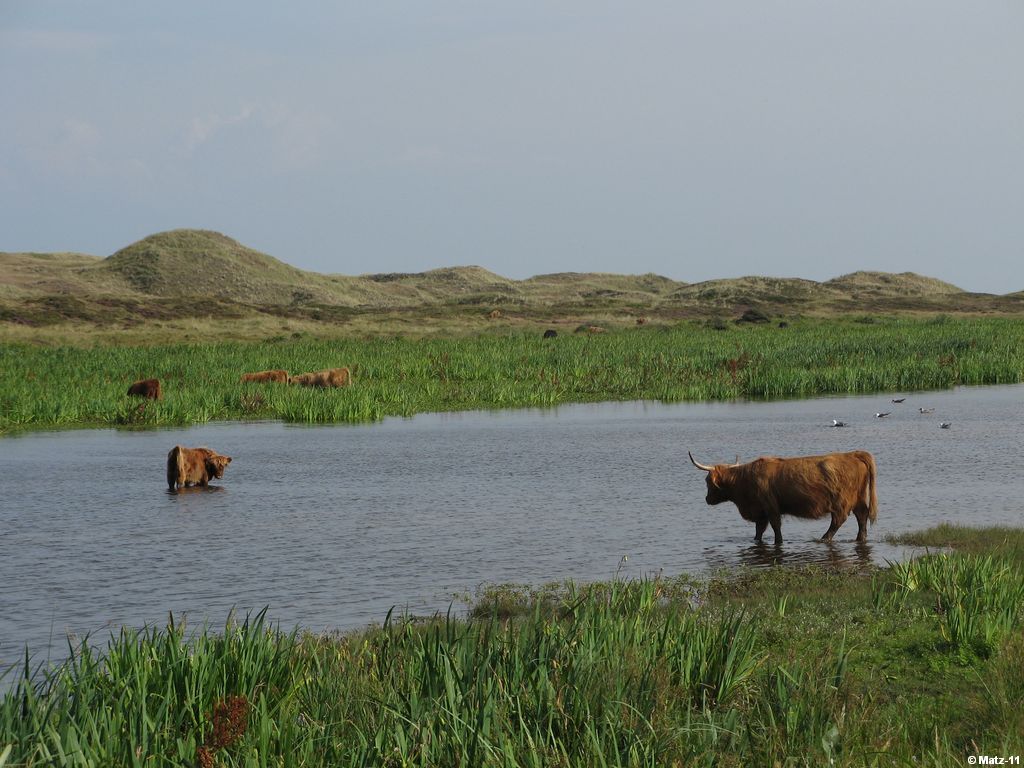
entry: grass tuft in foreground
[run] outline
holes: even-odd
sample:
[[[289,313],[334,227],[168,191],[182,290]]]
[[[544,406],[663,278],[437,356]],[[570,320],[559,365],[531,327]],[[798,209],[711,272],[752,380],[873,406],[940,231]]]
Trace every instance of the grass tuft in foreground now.
[[[381,627],[343,636],[287,634],[267,626],[262,613],[217,634],[206,630],[188,637],[181,626],[120,633],[101,654],[84,641],[64,667],[32,673],[29,666],[0,703],[0,755],[7,765],[392,766],[812,766],[961,765],[969,754],[1018,754],[1024,744],[1024,638],[1021,631],[1021,531],[959,529],[960,544],[985,554],[946,553],[866,574],[815,569],[748,571],[699,582],[686,578],[489,590],[463,619],[451,615],[424,621],[388,616]]]

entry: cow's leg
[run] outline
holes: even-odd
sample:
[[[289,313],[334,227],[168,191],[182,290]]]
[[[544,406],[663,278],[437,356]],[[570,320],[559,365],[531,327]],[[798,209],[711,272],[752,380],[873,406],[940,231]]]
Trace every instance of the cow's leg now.
[[[831,541],[834,535],[839,528],[842,523],[837,523],[836,517],[833,517],[830,525],[827,531],[821,538],[822,541]]]
[[[776,546],[782,545],[783,541],[781,531],[781,515],[777,514],[773,514],[769,516],[769,521],[774,533],[774,542]]]
[[[831,541],[834,535],[847,519],[848,515],[848,511],[839,504],[834,503],[832,507],[830,527],[822,537],[822,541]]]
[[[755,541],[760,542],[762,541],[762,536],[768,525],[768,521],[767,518],[763,518],[755,522],[756,529],[755,530]]]
[[[868,514],[867,510],[856,509],[855,514],[858,524],[857,542],[867,542],[868,524]]]

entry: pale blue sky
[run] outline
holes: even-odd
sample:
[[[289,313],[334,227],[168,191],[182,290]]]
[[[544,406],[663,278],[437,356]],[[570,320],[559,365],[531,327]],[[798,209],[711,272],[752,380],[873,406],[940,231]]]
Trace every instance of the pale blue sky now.
[[[1002,293],[1024,289],[1024,4],[1020,0],[736,1],[500,3],[466,2],[147,2],[0,0],[0,250],[75,250],[104,256],[150,233],[180,227],[212,228],[306,270],[347,274],[477,264],[514,279],[554,271],[654,272],[687,281],[755,274],[824,280],[859,269],[920,272],[972,290]]]

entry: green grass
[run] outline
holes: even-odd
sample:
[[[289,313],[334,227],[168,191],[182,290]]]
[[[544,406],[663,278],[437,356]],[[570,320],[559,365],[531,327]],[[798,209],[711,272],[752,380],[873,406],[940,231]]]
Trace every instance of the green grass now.
[[[1024,380],[1024,323],[1010,319],[941,319],[937,321],[893,320],[876,323],[801,321],[787,328],[731,326],[721,331],[696,323],[594,335],[564,335],[545,341],[535,334],[495,335],[453,339],[350,339],[333,341],[279,338],[261,342],[137,347],[55,348],[10,344],[0,346],[0,430],[111,425],[154,426],[237,419],[275,419],[297,422],[357,422],[428,411],[551,406],[559,403],[610,400],[706,401],[739,398],[785,398],[835,394],[941,389],[960,384],[1016,383]],[[282,367],[294,373],[344,365],[354,369],[354,387],[326,392],[282,386],[239,384],[241,372]],[[124,396],[134,379],[160,377],[166,399],[141,404]]]
[[[388,616],[379,628],[345,635],[298,635],[267,626],[261,614],[217,632],[189,633],[179,626],[118,634],[102,653],[83,641],[61,668],[32,671],[31,662],[0,701],[0,763],[9,766],[93,765],[352,766],[961,766],[970,754],[1019,754],[1024,736],[1024,650],[1021,553],[1001,532],[962,530],[959,541],[986,554],[948,553],[869,573],[804,568],[746,571],[699,581],[687,578],[487,590],[465,616],[418,620]],[[956,611],[999,625],[984,644],[957,642],[947,631]]]

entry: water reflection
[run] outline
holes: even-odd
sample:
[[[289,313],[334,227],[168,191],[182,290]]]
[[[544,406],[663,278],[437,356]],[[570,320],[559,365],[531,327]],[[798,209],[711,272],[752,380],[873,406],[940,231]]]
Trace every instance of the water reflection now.
[[[183,486],[173,490],[167,490],[166,493],[169,496],[176,496],[197,493],[201,494],[206,493],[225,492],[225,487],[217,485],[208,485],[206,486]]]
[[[760,568],[778,566],[811,565],[840,569],[868,569],[876,564],[873,558],[873,544],[866,542],[838,543],[834,542],[818,542],[817,546],[798,548],[761,542],[744,548],[737,552],[737,561],[744,566]]]

